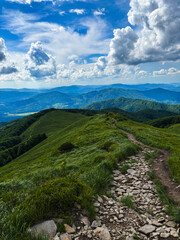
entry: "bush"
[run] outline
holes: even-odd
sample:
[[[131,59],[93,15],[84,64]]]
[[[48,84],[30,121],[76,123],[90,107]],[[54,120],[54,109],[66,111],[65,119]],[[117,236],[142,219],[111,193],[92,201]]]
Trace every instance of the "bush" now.
[[[60,146],[59,151],[62,153],[68,152],[72,151],[75,147],[71,142],[66,142]]]
[[[108,141],[104,143],[101,147],[101,149],[106,150],[108,153],[110,151],[110,147],[114,144],[114,142]]]

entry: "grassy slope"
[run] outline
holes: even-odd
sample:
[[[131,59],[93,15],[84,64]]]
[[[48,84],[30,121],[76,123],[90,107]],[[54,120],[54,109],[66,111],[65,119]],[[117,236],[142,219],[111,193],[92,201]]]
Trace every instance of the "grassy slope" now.
[[[171,155],[168,161],[170,168],[171,175],[176,181],[180,182],[180,134],[176,133],[175,133],[169,129],[163,129],[155,128],[155,127],[144,124],[142,124],[128,120],[129,121],[122,121],[118,123],[119,128],[121,128],[133,133],[137,138],[138,139],[148,145],[149,145],[161,148],[161,149],[165,149],[171,152]]]
[[[168,128],[170,131],[180,135],[180,122],[179,124],[175,124],[171,126]]]
[[[155,127],[166,128],[171,126],[172,125],[180,123],[180,115],[176,115],[178,116],[172,116],[160,118],[150,121],[147,123]]]
[[[104,191],[111,177],[111,172],[116,165],[117,161],[124,159],[126,156],[134,154],[138,148],[132,143],[117,129],[112,126],[111,118],[106,115],[97,115],[93,117],[86,117],[79,114],[68,113],[54,111],[49,113],[42,117],[35,123],[29,127],[23,135],[27,137],[35,131],[43,132],[47,125],[48,133],[48,138],[15,160],[0,169],[0,210],[0,227],[6,224],[4,235],[10,234],[9,239],[14,239],[11,237],[21,233],[17,223],[22,221],[29,224],[40,220],[44,215],[38,215],[44,211],[38,210],[33,211],[35,202],[30,198],[38,197],[41,193],[41,188],[47,187],[50,181],[63,177],[69,181],[77,180],[90,186],[94,193]],[[61,154],[58,149],[63,143],[68,141],[73,143],[76,147],[70,152]],[[32,212],[35,214],[30,218],[23,214]],[[43,201],[44,197],[41,198],[36,202]],[[40,202],[40,206],[44,206],[42,202]],[[56,191],[61,193],[61,189]],[[61,213],[57,211],[57,216]],[[20,240],[24,239],[21,235]],[[30,200],[31,204],[27,205]],[[45,214],[53,214],[48,212]],[[14,224],[14,217],[16,220]],[[66,184],[69,186],[69,182]]]

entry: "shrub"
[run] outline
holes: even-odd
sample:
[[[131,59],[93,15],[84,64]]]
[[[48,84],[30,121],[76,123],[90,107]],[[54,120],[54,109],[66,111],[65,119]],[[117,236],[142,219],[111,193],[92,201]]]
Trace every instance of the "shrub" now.
[[[64,143],[60,146],[59,151],[62,153],[69,152],[73,150],[75,146],[70,142],[66,142]]]
[[[108,141],[104,143],[101,147],[101,149],[106,150],[108,153],[110,151],[110,147],[114,144],[114,142]]]

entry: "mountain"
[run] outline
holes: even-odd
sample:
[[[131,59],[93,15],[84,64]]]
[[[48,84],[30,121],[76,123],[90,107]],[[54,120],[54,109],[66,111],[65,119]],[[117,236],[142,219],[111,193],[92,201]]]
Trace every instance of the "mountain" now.
[[[57,91],[50,91],[41,93],[33,92],[26,92],[18,90],[17,92],[8,91],[4,91],[0,99],[0,121],[4,122],[36,112],[44,109],[51,108],[57,108],[61,109],[70,108],[83,108],[88,105],[92,103],[122,97],[137,99],[141,99],[145,100],[162,102],[176,104],[180,103],[180,93],[167,90],[159,88],[145,91],[133,90],[118,88],[106,88],[97,91],[93,91],[78,95],[76,94],[71,95]],[[80,89],[83,91],[88,89],[85,87],[78,87]],[[78,88],[75,85],[71,87],[72,92],[74,88]]]
[[[142,92],[147,98],[151,98],[151,99],[156,101],[161,102],[167,103],[174,104],[180,103],[180,92],[176,92],[167,90],[161,88],[157,88],[155,89],[154,89]]]
[[[57,91],[68,94],[77,95],[86,93],[92,91],[97,91],[108,88],[119,88],[129,90],[135,90],[144,91],[159,88],[161,88],[172,91],[180,92],[180,85],[179,83],[169,84],[150,84],[146,83],[148,84],[139,84],[133,85],[123,84],[119,84],[101,85],[88,85],[84,86],[80,85],[64,86],[51,89],[47,90],[50,91]]]
[[[58,225],[58,229],[63,229],[64,223],[69,224],[74,220],[72,214],[78,212],[86,210],[86,213],[89,219],[95,219],[94,203],[93,199],[109,190],[110,183],[114,174],[113,170],[117,170],[117,164],[121,171],[128,165],[123,163],[127,158],[129,163],[135,170],[136,162],[134,158],[137,152],[144,150],[128,139],[121,129],[127,130],[132,133],[141,141],[148,145],[163,149],[167,149],[171,152],[171,156],[168,160],[171,176],[180,184],[180,166],[179,162],[180,148],[179,135],[168,129],[161,129],[145,124],[134,122],[119,114],[111,113],[100,113],[93,116],[88,116],[75,111],[87,111],[85,110],[63,110],[49,109],[24,118],[17,120],[7,127],[4,126],[0,128],[0,161],[1,165],[0,170],[0,181],[1,185],[0,192],[0,227],[2,236],[2,240],[9,239],[14,240],[18,239],[25,240],[34,239],[27,234],[26,229],[42,221],[50,219],[58,219],[63,217],[64,221],[62,225]],[[159,192],[163,202],[170,209],[174,209],[170,212],[172,216],[178,223],[179,212],[178,208],[165,194],[161,187]],[[142,217],[143,212],[139,214],[139,202],[137,200],[134,210],[138,209],[137,213]],[[144,154],[146,159],[152,158],[154,152]],[[118,176],[127,177],[118,171]],[[123,211],[129,211],[127,205]],[[155,178],[152,172],[148,175],[153,177]],[[102,199],[108,199],[108,195]],[[138,172],[140,166],[138,161]],[[142,183],[144,184],[144,174]]]
[[[106,108],[119,108],[129,112],[134,112],[146,109],[160,110],[173,112],[179,114],[180,112],[180,104],[176,105],[172,105],[161,103],[144,100],[127,98],[121,97],[122,98],[118,98],[104,101],[93,103],[87,106],[86,109],[90,109],[99,110]]]
[[[28,92],[18,91],[12,90],[14,91],[0,91],[0,104],[11,102],[23,100],[31,97],[37,94],[37,92]]]

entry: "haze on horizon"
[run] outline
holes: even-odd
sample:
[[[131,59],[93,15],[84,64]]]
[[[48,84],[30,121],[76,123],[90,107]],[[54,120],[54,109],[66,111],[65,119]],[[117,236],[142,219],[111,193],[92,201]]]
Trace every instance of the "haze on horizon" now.
[[[75,85],[97,85],[119,83],[129,84],[150,83],[180,83],[180,0],[114,0],[110,1],[96,0],[1,0],[0,5],[0,88],[50,88],[58,86]]]

